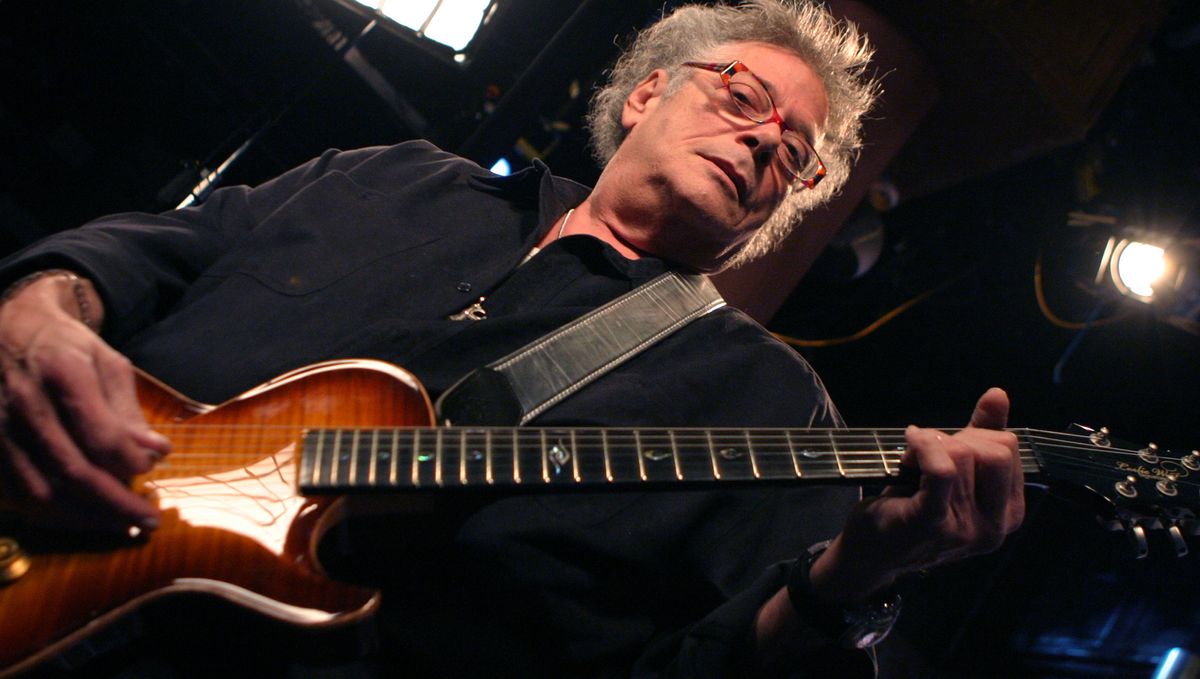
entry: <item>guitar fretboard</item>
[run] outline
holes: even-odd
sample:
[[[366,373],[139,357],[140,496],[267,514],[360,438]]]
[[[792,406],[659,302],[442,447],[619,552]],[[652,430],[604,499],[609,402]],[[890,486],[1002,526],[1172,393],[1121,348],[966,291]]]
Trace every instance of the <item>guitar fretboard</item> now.
[[[307,431],[302,440],[299,477],[300,490],[306,494],[438,488],[490,487],[511,489],[568,486],[587,488],[609,487],[688,486],[698,484],[809,481],[857,483],[894,480],[901,476],[900,460],[905,448],[904,430],[864,429],[815,430],[811,429],[583,428],[516,428],[424,427],[387,429],[320,429]],[[1023,459],[1027,474],[1040,469],[1019,431]]]

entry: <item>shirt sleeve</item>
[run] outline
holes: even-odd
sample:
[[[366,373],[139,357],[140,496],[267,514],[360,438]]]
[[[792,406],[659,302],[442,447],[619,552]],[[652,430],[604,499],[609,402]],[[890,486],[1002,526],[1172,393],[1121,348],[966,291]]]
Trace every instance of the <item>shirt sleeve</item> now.
[[[392,147],[378,147],[347,151],[332,150],[257,187],[235,186],[218,190],[200,204],[158,214],[127,212],[107,216],[37,242],[0,262],[0,288],[33,271],[49,268],[69,268],[94,282],[105,306],[105,336],[112,341],[119,341],[165,315],[194,280],[238,244],[244,236],[315,182],[332,173],[363,174],[378,182],[396,181],[405,172],[420,172],[422,164],[446,161],[450,157],[426,142],[408,142]],[[385,164],[393,168],[390,174],[377,170]]]
[[[691,627],[653,643],[641,657],[632,674],[636,677],[673,677],[695,679],[753,675],[755,666],[754,620],[761,605],[785,585],[792,563],[784,562],[773,566],[765,572],[749,587]],[[799,635],[815,643],[816,648],[784,673],[784,677],[838,677],[844,679],[869,679],[875,675],[874,663],[868,652],[841,648],[817,629],[802,620]]]

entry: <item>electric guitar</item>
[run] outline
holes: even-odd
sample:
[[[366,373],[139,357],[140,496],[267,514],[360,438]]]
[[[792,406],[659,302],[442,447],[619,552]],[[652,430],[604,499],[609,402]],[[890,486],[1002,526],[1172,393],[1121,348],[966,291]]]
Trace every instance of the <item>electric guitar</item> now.
[[[430,401],[419,381],[399,367],[376,361],[332,361],[293,371],[216,407],[198,403],[141,374],[137,391],[149,422],[172,439],[174,452],[134,483],[151,493],[163,513],[160,527],[99,549],[20,530],[0,532],[0,678],[30,670],[151,601],[187,592],[217,596],[279,621],[313,629],[336,628],[366,621],[380,604],[378,591],[329,579],[316,558],[316,543],[341,516],[341,496],[350,493],[450,493],[652,487],[670,489],[723,485],[898,482],[902,477],[903,430],[539,428],[434,427]],[[1109,509],[1110,519],[1131,529],[1144,552],[1146,528],[1165,528],[1181,552],[1188,548],[1182,535],[1197,533],[1194,509],[1200,499],[1200,452],[1174,456],[1151,446],[1135,450],[1111,439],[1106,430],[1081,429],[1069,434],[1014,428],[1027,480],[1081,490]]]

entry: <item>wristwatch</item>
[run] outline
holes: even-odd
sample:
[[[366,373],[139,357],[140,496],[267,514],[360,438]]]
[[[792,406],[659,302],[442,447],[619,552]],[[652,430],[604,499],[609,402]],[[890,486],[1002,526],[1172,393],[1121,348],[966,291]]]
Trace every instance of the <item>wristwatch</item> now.
[[[875,594],[864,602],[845,607],[830,606],[822,603],[816,598],[811,588],[810,571],[812,565],[828,547],[831,541],[823,541],[810,547],[805,555],[798,559],[789,576],[787,590],[791,604],[804,619],[825,635],[837,640],[840,646],[855,649],[867,649],[882,641],[889,633],[900,613],[902,600],[899,594],[889,587]]]

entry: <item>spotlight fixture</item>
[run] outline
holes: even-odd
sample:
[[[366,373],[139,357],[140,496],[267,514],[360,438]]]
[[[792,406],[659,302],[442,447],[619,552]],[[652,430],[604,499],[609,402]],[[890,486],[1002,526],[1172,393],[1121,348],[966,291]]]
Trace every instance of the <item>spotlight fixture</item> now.
[[[1193,259],[1188,251],[1153,235],[1139,233],[1109,237],[1094,280],[1097,285],[1105,285],[1108,280],[1120,294],[1145,303],[1157,302],[1190,284],[1195,274],[1189,271]]]
[[[498,0],[357,0],[358,3],[414,31],[417,35],[447,46],[461,54],[472,39]]]

